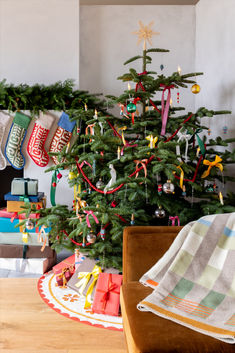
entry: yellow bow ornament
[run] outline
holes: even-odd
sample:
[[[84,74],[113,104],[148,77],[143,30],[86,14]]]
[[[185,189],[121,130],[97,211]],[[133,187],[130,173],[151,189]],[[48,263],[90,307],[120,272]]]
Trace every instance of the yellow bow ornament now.
[[[210,171],[212,167],[216,167],[220,169],[221,173],[223,170],[223,166],[220,162],[222,161],[222,157],[221,159],[220,157],[216,155],[215,158],[216,159],[212,162],[211,162],[208,160],[204,160],[203,163],[204,165],[208,165],[208,169],[202,174],[201,178],[206,178],[210,173]]]
[[[146,137],[146,140],[150,141],[149,145],[148,146],[148,147],[153,148],[155,148],[155,146],[158,140],[158,137],[153,137],[153,135],[150,135]]]

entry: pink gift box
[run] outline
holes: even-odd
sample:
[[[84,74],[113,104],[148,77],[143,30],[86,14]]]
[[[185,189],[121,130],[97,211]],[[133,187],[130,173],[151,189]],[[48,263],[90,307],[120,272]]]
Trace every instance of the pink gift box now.
[[[17,212],[13,213],[15,212],[7,212],[7,210],[5,207],[4,209],[0,209],[0,217],[6,218],[10,218],[14,217],[14,219],[18,219],[20,215],[21,220],[22,219],[25,219],[25,214],[20,214],[19,216]],[[38,216],[38,215],[34,213],[35,214],[31,214],[30,213],[29,218],[37,218]]]

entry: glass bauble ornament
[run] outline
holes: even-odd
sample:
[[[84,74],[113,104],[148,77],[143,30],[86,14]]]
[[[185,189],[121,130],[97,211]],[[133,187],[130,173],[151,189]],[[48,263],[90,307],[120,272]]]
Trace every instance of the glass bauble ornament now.
[[[227,126],[223,126],[223,133],[226,134],[227,134],[228,130],[228,127]]]
[[[159,206],[159,208],[155,210],[155,216],[158,218],[164,218],[166,214],[164,208],[163,210],[161,206]]]
[[[104,184],[101,178],[100,178],[98,182],[97,181],[96,186],[99,190],[100,189],[104,187]]]
[[[32,230],[34,227],[34,223],[29,219],[27,220],[26,221],[25,226],[28,230]]]
[[[200,87],[198,84],[194,84],[191,88],[192,93],[197,94],[199,93],[201,88]]]
[[[89,234],[88,232],[86,239],[88,240],[86,241],[92,244],[95,243],[96,239],[96,235],[92,232],[91,232]]]
[[[75,179],[77,176],[74,172],[69,172],[68,179],[69,177],[69,180]]]
[[[171,180],[167,180],[167,182],[163,184],[163,191],[168,194],[170,194],[174,193],[174,188],[175,190],[174,184],[171,183]]]
[[[127,108],[127,112],[130,113],[134,113],[135,112],[137,108],[135,104],[131,102],[131,103],[128,104],[126,108]]]
[[[160,66],[161,71],[162,70],[164,69],[164,65],[162,63]]]

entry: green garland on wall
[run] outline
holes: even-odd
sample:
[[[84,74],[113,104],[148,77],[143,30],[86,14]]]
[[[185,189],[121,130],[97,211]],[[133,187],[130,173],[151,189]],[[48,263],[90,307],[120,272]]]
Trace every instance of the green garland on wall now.
[[[13,84],[7,84],[5,79],[0,82],[0,109],[3,110],[13,111],[20,110],[30,110],[32,115],[37,115],[39,111],[53,110],[62,111],[67,111],[81,108],[86,103],[91,108],[102,105],[102,102],[96,97],[100,94],[92,95],[86,91],[78,90],[74,90],[74,81],[69,79],[63,82],[59,81],[53,84],[47,86],[42,84],[35,84],[31,86],[26,84],[15,85]]]

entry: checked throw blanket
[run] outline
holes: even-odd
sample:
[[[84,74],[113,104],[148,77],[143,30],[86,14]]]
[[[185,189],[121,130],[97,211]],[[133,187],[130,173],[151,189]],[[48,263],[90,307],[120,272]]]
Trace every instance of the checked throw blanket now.
[[[141,277],[140,282],[153,288],[153,292],[138,304],[138,309],[144,311],[150,311],[157,315],[181,324],[205,334],[229,343],[235,343],[235,213],[209,215],[187,225],[182,229],[169,249],[159,261],[146,273]]]

